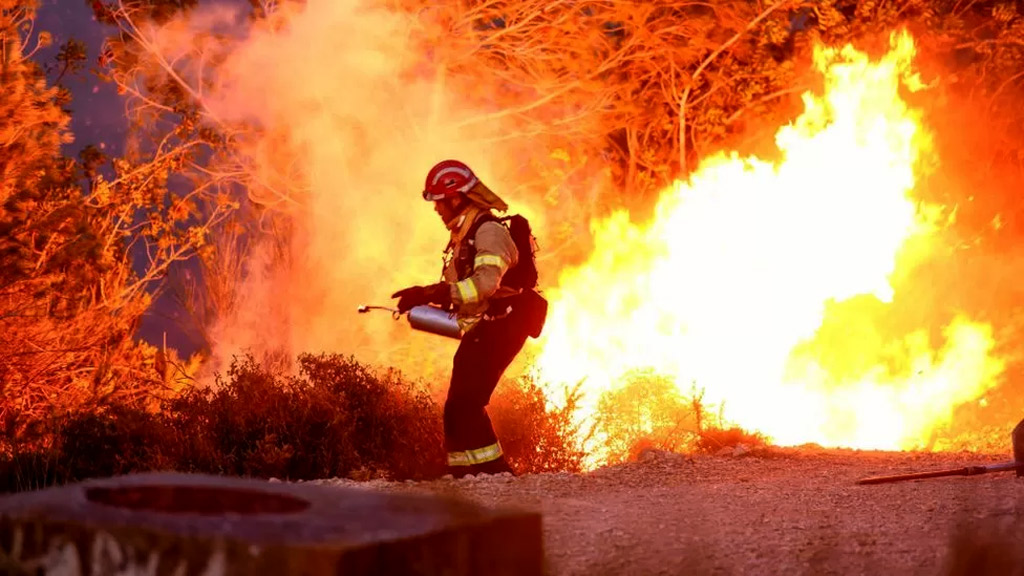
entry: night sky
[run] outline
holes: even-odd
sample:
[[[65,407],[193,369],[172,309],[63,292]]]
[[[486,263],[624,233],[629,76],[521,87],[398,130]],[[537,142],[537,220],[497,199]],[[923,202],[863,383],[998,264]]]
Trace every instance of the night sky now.
[[[87,51],[87,68],[72,76],[66,75],[61,82],[72,92],[73,100],[70,106],[72,114],[71,128],[75,138],[74,142],[66,147],[66,155],[75,156],[83,146],[94,144],[112,157],[121,154],[125,140],[126,126],[124,103],[112,84],[100,80],[94,73],[103,40],[113,29],[96,22],[86,0],[40,0],[35,31],[48,30],[54,38],[52,46],[36,53],[36,59],[43,64],[52,63],[61,44],[73,37],[85,43]],[[180,326],[176,318],[181,312],[170,297],[165,295],[157,303],[143,321],[139,334],[141,338],[158,345],[162,344],[165,332],[168,346],[176,349],[186,356],[196,350],[199,343],[192,340]]]
[[[112,84],[101,81],[94,73],[85,70],[71,77],[65,76],[63,82],[72,92],[72,129],[76,140],[67,150],[74,155],[85,145],[90,143],[103,147],[104,151],[113,155],[119,154],[123,145],[126,124],[123,104]],[[53,46],[37,53],[37,60],[44,63],[53,62],[60,45],[72,36],[86,44],[89,68],[94,68],[105,36],[110,32],[110,28],[96,22],[85,0],[41,0],[35,29],[51,31],[54,39]]]

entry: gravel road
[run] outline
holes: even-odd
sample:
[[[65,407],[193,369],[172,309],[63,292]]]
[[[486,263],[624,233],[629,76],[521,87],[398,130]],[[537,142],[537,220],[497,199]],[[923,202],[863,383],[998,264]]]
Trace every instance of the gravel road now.
[[[651,451],[642,455],[640,461],[581,474],[556,473],[520,476],[492,476],[418,483],[364,482],[319,479],[318,484],[356,485],[373,489],[459,495],[484,504],[523,506],[543,511],[547,572],[552,575],[766,574],[1024,574],[1023,523],[1024,484],[1012,472],[859,486],[854,481],[867,476],[931,470],[1010,460],[1009,455],[933,454],[890,453],[808,448],[753,450],[739,455],[687,456]]]

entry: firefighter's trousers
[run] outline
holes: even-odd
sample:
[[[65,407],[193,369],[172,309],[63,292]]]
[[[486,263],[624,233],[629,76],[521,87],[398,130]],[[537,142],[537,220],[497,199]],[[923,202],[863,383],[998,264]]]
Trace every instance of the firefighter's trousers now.
[[[514,310],[507,317],[491,320],[482,320],[464,336],[454,358],[452,375],[444,410],[445,447],[448,453],[448,471],[457,477],[469,474],[511,471],[506,462],[486,409],[492,394],[504,372],[524,345],[527,335],[521,316]]]

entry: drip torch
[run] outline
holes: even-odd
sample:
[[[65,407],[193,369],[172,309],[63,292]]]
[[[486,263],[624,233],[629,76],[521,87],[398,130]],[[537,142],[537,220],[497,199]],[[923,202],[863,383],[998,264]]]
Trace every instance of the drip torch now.
[[[878,476],[860,479],[856,484],[877,484],[949,476],[970,476],[992,472],[1015,471],[1018,477],[1024,476],[1024,420],[1021,420],[1012,431],[1011,438],[1012,452],[1015,460],[1000,463],[979,465],[972,465],[960,468],[931,471],[917,472],[885,476]]]
[[[456,320],[454,312],[450,312],[435,306],[426,305],[412,307],[406,314],[410,325],[414,329],[455,339],[461,339],[461,329]],[[403,314],[397,309],[384,306],[362,305],[357,308],[358,313],[366,313],[372,310],[379,310],[390,311],[394,320],[398,320]]]

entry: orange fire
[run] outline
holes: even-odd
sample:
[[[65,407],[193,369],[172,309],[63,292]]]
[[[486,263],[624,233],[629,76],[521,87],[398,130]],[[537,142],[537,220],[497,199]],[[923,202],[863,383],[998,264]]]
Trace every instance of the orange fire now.
[[[853,48],[816,47],[813,63],[824,78],[824,95],[803,94],[804,113],[775,134],[780,160],[775,162],[723,153],[707,159],[687,182],[679,182],[662,193],[651,221],[639,226],[621,212],[593,223],[594,253],[584,265],[562,272],[557,288],[549,291],[551,313],[535,364],[541,380],[550,383],[585,383],[579,418],[592,419],[602,393],[616,390],[633,370],[651,370],[672,380],[681,393],[704,389],[703,401],[719,407],[726,421],[765,434],[780,446],[813,442],[826,446],[890,449],[921,449],[936,428],[948,422],[956,405],[977,399],[996,384],[1004,365],[994,354],[990,327],[959,316],[945,327],[943,341],[933,345],[924,327],[891,342],[878,342],[880,331],[858,330],[857,335],[824,340],[819,332],[833,309],[842,306],[842,316],[862,323],[869,307],[888,306],[894,295],[893,274],[925,259],[942,227],[942,209],[913,199],[915,182],[934,155],[921,116],[901,99],[900,90],[918,91],[925,88],[912,67],[915,43],[908,33],[892,35],[889,52],[876,62]]]

